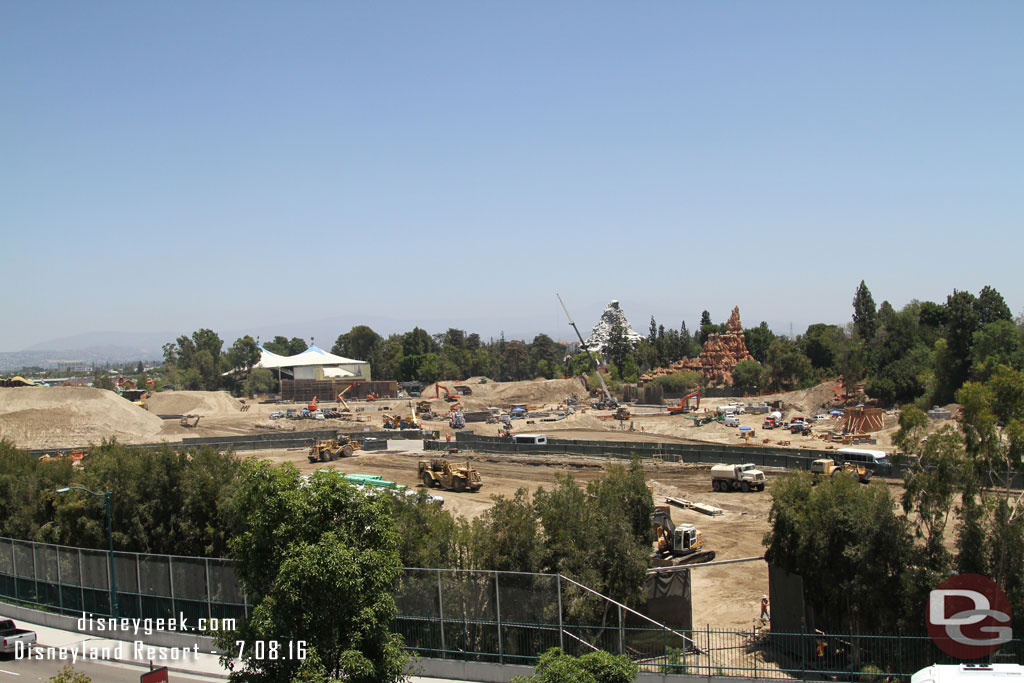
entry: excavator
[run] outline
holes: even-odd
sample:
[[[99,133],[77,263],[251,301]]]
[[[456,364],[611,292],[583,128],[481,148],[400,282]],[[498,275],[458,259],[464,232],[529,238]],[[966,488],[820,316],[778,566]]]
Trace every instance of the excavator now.
[[[448,402],[455,402],[459,400],[458,395],[453,392],[445,386],[435,383],[435,398],[441,398],[439,393],[442,388],[446,393],[444,400]]]
[[[713,561],[716,555],[715,551],[705,550],[702,534],[693,524],[685,524],[677,527],[672,520],[669,505],[657,505],[651,517],[657,540],[657,549],[651,556],[652,564],[656,567],[690,565]]]
[[[314,396],[311,402],[305,407],[310,413],[315,412],[318,408],[318,397]]]
[[[701,394],[699,391],[693,391],[682,398],[678,406],[670,406],[667,408],[669,415],[679,415],[690,411],[688,401],[692,398],[696,398],[696,405],[694,409],[695,410],[699,409]]]

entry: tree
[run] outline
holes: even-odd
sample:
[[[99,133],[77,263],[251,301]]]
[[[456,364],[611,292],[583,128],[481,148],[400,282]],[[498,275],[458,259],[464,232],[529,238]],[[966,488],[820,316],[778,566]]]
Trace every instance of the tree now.
[[[528,354],[530,362],[535,370],[531,373],[535,376],[544,376],[548,378],[553,378],[553,372],[554,368],[560,367],[564,356],[564,351],[563,347],[546,334],[537,334],[529,346]],[[547,372],[539,372],[539,366],[544,361],[547,365]]]
[[[228,369],[238,369],[248,374],[259,361],[261,356],[261,353],[255,340],[251,336],[247,335],[236,340],[227,353],[227,363]]]
[[[544,652],[539,659],[533,676],[528,677],[516,676],[511,679],[513,683],[631,683],[636,680],[640,668],[626,655],[616,655],[603,651],[589,652],[579,657],[570,656],[557,647]]]
[[[243,526],[231,543],[231,554],[246,595],[257,596],[249,619],[235,632],[221,632],[219,644],[234,654],[234,641],[282,640],[307,641],[308,655],[305,660],[256,658],[254,649],[245,654],[241,668],[230,675],[233,681],[282,681],[316,677],[381,683],[401,680],[406,659],[401,636],[391,633],[390,623],[396,613],[392,590],[399,574],[398,535],[385,497],[369,497],[333,472],[315,472],[304,485],[294,468],[275,468],[264,462],[247,461],[234,509]],[[344,599],[324,599],[331,595]]]
[[[997,321],[1007,321],[1012,322],[1013,318],[1010,310],[1000,293],[990,286],[985,286],[979,294],[976,303],[976,309],[978,316],[978,324],[983,327]]]
[[[339,336],[331,349],[331,353],[349,358],[363,360],[371,360],[383,339],[369,327],[364,325],[353,326],[349,332]]]
[[[836,364],[837,351],[845,342],[845,336],[840,326],[823,324],[811,324],[799,341],[799,345],[802,351],[809,359],[813,368],[823,370],[832,370]]]
[[[930,568],[942,574],[947,573],[952,559],[944,544],[944,534],[953,506],[955,494],[962,489],[964,470],[968,465],[962,437],[954,427],[947,426],[924,441],[920,457],[906,474],[902,502],[903,510],[911,524],[916,537],[925,541],[925,558]],[[919,409],[915,414],[912,409],[906,425],[912,432],[920,421]],[[904,426],[901,414],[901,433]]]
[[[948,402],[952,395],[967,379],[971,362],[971,349],[974,334],[978,331],[980,320],[976,307],[976,298],[968,292],[959,292],[955,291],[946,299],[947,320],[945,330],[946,345],[948,352],[941,362],[947,364],[945,368],[936,367],[936,374],[943,372],[947,378],[947,394],[940,397],[942,403]]]
[[[94,388],[115,391],[115,386],[110,374],[104,371],[96,371],[93,380],[92,385]]]
[[[47,683],[92,683],[92,679],[84,673],[78,672],[71,667],[65,665],[59,673],[48,679]]]
[[[853,303],[854,312],[853,317],[854,331],[860,339],[869,342],[873,339],[877,328],[877,317],[875,304],[871,294],[864,281],[862,280],[856,291]]]
[[[607,342],[604,348],[604,355],[607,361],[621,368],[632,351],[632,345],[627,336],[625,327],[620,318],[615,318],[610,328]]]
[[[247,395],[251,396],[273,392],[277,386],[277,381],[272,371],[266,368],[256,368],[250,372],[249,376],[244,385],[244,391]]]
[[[803,577],[805,596],[821,617],[818,627],[826,631],[862,633],[877,632],[895,632],[905,618],[908,624],[915,620],[905,617],[901,608],[901,588],[912,559],[909,549],[913,546],[906,518],[895,514],[894,504],[885,485],[860,486],[853,478],[843,476],[831,477],[814,486],[807,473],[790,473],[772,486],[772,505],[769,515],[770,530],[765,538],[767,562]]]
[[[405,333],[402,337],[403,352],[405,356],[421,355],[427,353],[434,352],[439,350],[439,346],[431,336],[424,330],[418,327],[414,327],[412,331]]]
[[[766,322],[762,321],[757,327],[744,329],[745,342],[748,350],[755,360],[762,364],[767,362],[768,354],[768,350],[777,336],[770,330]]]
[[[974,334],[971,347],[972,361],[969,376],[976,381],[984,381],[990,378],[999,365],[1003,365],[1019,370],[1024,369],[1024,333],[1009,320],[997,320],[986,325]]]
[[[701,318],[696,337],[698,344],[703,345],[707,340],[708,334],[714,331],[714,328],[709,311],[705,310],[702,313]]]
[[[647,383],[652,386],[661,386],[666,391],[670,393],[686,393],[700,385],[704,376],[692,371],[678,371],[667,375],[663,375]]]
[[[900,428],[892,437],[893,444],[905,455],[917,455],[926,436],[929,423],[929,418],[925,412],[913,405],[905,405],[901,408],[898,422]]]
[[[760,387],[764,386],[764,370],[760,363],[755,360],[743,360],[738,363],[733,371],[733,385],[740,387]]]
[[[769,375],[772,385],[778,388],[791,389],[811,377],[811,363],[803,354],[795,342],[785,338],[777,338],[771,345],[768,352],[768,363]]]

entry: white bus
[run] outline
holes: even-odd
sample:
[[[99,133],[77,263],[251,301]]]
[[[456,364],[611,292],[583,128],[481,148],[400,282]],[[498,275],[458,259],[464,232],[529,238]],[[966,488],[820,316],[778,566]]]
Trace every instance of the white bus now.
[[[875,450],[848,448],[842,448],[835,451],[837,459],[854,464],[863,465],[870,468],[889,464],[887,452],[879,450]]]
[[[547,444],[547,439],[546,435],[540,434],[519,434],[513,436],[513,442],[518,443],[538,445],[543,445]]]

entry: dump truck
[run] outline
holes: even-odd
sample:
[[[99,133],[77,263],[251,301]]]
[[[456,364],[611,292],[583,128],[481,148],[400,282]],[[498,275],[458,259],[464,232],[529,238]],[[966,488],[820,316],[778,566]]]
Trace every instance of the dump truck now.
[[[763,472],[757,469],[753,463],[734,465],[721,464],[711,467],[712,485],[714,490],[724,492],[736,490],[747,492],[752,490],[763,491],[765,487],[765,476]]]
[[[435,458],[428,461],[424,460],[419,462],[419,475],[425,488],[441,488],[458,492],[467,491],[478,491],[482,486],[482,481],[478,472],[467,462],[454,464],[445,459]]]
[[[715,551],[705,551],[702,533],[692,524],[684,524],[677,527],[672,520],[669,505],[658,505],[651,516],[652,525],[656,535],[656,550],[651,556],[652,565],[657,567],[695,564],[712,561],[715,557]]]
[[[307,457],[310,462],[325,462],[330,461],[337,457],[348,457],[353,455],[354,451],[362,448],[362,444],[359,442],[346,437],[316,441],[311,446]]]
[[[837,465],[833,459],[817,459],[811,462],[810,471],[815,480],[825,477],[831,477],[840,474],[844,474],[857,478],[860,483],[869,483],[873,471],[861,465],[855,465],[851,463],[845,463],[842,465]]]

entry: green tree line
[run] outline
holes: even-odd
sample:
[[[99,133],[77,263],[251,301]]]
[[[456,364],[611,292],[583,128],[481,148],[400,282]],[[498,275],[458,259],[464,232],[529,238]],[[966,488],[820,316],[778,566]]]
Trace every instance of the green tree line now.
[[[986,285],[977,295],[956,290],[942,303],[912,301],[898,311],[885,300],[878,306],[866,284],[861,282],[853,296],[851,322],[845,326],[817,323],[793,338],[774,334],[765,322],[744,330],[745,343],[753,359],[740,362],[733,374],[733,385],[746,390],[773,391],[810,387],[824,379],[842,376],[849,390],[863,385],[867,394],[887,405],[915,403],[920,407],[949,403],[964,382],[986,380],[1000,364],[1024,370],[1024,326],[1014,320],[1001,294]],[[584,351],[567,358],[563,346],[544,333],[531,340],[482,339],[480,335],[453,328],[433,335],[420,328],[384,337],[362,324],[336,338],[330,352],[370,363],[375,379],[431,382],[483,376],[502,381],[589,375],[594,361]],[[172,383],[187,389],[224,390],[252,394],[276,390],[273,372],[253,367],[261,356],[256,342],[250,335],[238,339],[225,351],[223,342],[213,330],[201,329],[164,346],[165,368]],[[636,381],[646,373],[698,355],[709,335],[724,332],[725,323],[714,323],[706,310],[694,335],[683,322],[678,329],[667,329],[652,317],[646,337],[631,343],[621,322],[613,324],[602,358],[611,386]],[[724,377],[705,378],[696,373],[679,373],[655,380],[672,392],[723,383]],[[302,339],[278,336],[262,346],[283,356],[298,353],[308,348]]]
[[[894,439],[909,464],[902,495],[894,500],[887,485],[877,481],[866,487],[847,477],[834,477],[816,484],[807,473],[793,473],[772,484],[771,529],[765,539],[767,560],[804,578],[804,594],[822,620],[815,625],[827,632],[872,633],[921,632],[928,592],[953,572],[981,573],[998,583],[1010,598],[1015,630],[1024,626],[1024,518],[1020,492],[1011,488],[1014,475],[1022,471],[1024,452],[1024,371],[998,364],[985,381],[967,381],[954,395],[963,408],[958,424],[928,435],[928,417],[912,404],[901,409],[900,428]]]

